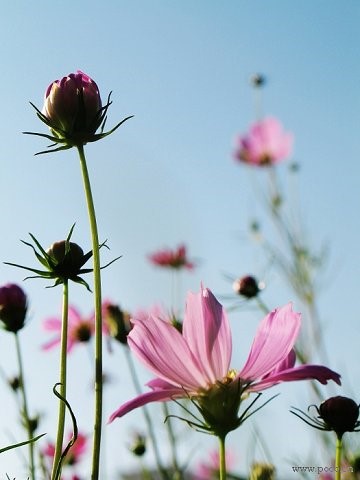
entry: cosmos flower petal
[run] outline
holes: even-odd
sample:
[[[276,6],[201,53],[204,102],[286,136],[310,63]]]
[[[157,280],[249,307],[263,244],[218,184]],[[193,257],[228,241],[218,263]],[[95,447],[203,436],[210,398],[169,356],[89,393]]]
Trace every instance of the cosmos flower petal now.
[[[132,351],[147,367],[151,371],[158,377],[176,386],[185,388],[191,392],[202,386],[206,387],[207,382],[203,375],[198,362],[187,344],[185,339],[177,329],[169,323],[150,315],[146,320],[142,319],[133,319],[132,322],[134,326],[128,336],[128,343]]]
[[[41,349],[44,351],[50,350],[51,349],[60,343],[60,337],[57,337],[47,342],[41,346]]]
[[[59,331],[61,327],[61,319],[57,317],[51,317],[49,318],[44,320],[43,323],[43,328],[48,331]]]
[[[156,389],[152,391],[144,393],[129,401],[124,404],[112,414],[109,419],[108,423],[110,423],[116,418],[121,417],[133,410],[137,408],[145,405],[151,402],[160,401],[164,402],[176,397],[180,397],[184,396],[184,391],[180,388],[173,387],[175,388],[163,390],[161,389]]]
[[[195,357],[201,359],[201,368],[209,383],[215,383],[216,380],[224,378],[228,373],[232,350],[232,343],[230,327],[226,314],[220,304],[210,290],[202,287],[200,292],[196,294],[190,293],[187,298],[187,302],[185,316],[183,324],[183,335],[186,341]]]
[[[254,339],[249,356],[243,368],[238,376],[246,380],[250,380],[262,378],[274,369],[278,364],[286,359],[292,349],[299,332],[301,320],[300,319],[300,314],[293,312],[291,303],[288,304],[269,313],[262,321],[259,326]]]
[[[274,375],[270,375],[264,379],[253,384],[248,390],[251,391],[260,391],[270,387],[278,383],[283,382],[305,380],[316,380],[323,384],[327,384],[328,380],[333,380],[339,385],[341,385],[340,375],[327,367],[316,365],[301,365],[301,366],[284,370]]]

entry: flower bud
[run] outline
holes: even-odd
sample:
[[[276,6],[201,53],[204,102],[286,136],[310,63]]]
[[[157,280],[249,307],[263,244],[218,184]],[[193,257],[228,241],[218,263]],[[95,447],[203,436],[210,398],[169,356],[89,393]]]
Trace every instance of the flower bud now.
[[[27,298],[23,290],[18,285],[9,283],[0,288],[0,319],[3,323],[6,330],[16,333],[23,328],[27,311]]]
[[[130,451],[136,456],[140,457],[144,455],[146,452],[146,440],[144,436],[140,434],[136,434],[132,444],[130,447]]]
[[[251,468],[250,476],[250,480],[274,480],[275,478],[275,468],[273,465],[264,463],[254,463]]]
[[[333,430],[340,439],[344,433],[354,431],[359,425],[358,419],[359,415],[359,405],[356,404],[355,401],[347,397],[338,396],[332,397],[322,403],[319,408],[319,414],[329,430]]]
[[[108,329],[110,336],[124,345],[127,345],[127,337],[131,329],[130,318],[130,314],[120,309],[119,306],[106,302],[105,302],[103,306],[103,317]]]
[[[11,389],[15,392],[17,392],[21,386],[21,381],[19,377],[17,376],[13,377],[8,379],[8,384]]]
[[[249,299],[256,297],[260,290],[259,285],[256,279],[252,276],[244,276],[244,277],[237,279],[233,284],[233,288],[236,293]]]
[[[251,76],[250,81],[251,85],[255,87],[255,88],[259,88],[263,87],[266,83],[266,77],[262,74],[258,73]]]
[[[63,240],[53,243],[46,252],[51,258],[54,265],[54,269],[59,277],[66,278],[72,278],[78,275],[84,262],[84,253],[81,247],[75,243]]]
[[[54,136],[60,139],[67,139],[72,140],[74,144],[83,144],[90,140],[100,125],[102,103],[97,85],[91,78],[81,71],[78,71],[60,79],[52,82],[46,90],[44,105],[42,113],[48,121],[51,130]]]

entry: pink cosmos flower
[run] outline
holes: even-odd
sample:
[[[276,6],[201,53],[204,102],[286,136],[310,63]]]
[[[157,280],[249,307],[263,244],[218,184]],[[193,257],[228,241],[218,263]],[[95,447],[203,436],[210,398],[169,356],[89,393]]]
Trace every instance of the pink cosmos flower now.
[[[235,158],[240,161],[251,165],[260,166],[272,165],[278,163],[287,158],[291,155],[293,142],[293,135],[284,131],[282,125],[276,118],[268,117],[252,125],[248,133],[239,137],[237,141],[238,145],[234,154]]]
[[[209,454],[207,460],[199,463],[195,471],[194,478],[197,480],[217,480],[219,477],[220,459],[219,450],[212,450]],[[232,470],[234,466],[235,462],[235,458],[232,451],[226,451],[226,464],[228,472]]]
[[[185,268],[191,270],[195,267],[194,263],[188,260],[187,255],[186,246],[182,243],[177,249],[173,250],[169,249],[165,249],[161,250],[149,255],[148,257],[151,262],[152,263],[157,266],[174,269],[178,269]]]
[[[64,466],[73,466],[79,463],[86,452],[87,447],[88,443],[88,439],[86,435],[80,432],[74,444],[70,449],[66,457],[65,456]],[[54,456],[55,452],[55,447],[54,443],[48,442],[42,450],[43,456],[52,460]],[[72,439],[72,433],[68,433],[67,443]]]
[[[196,402],[207,424],[216,435],[225,435],[239,426],[243,419],[237,415],[244,393],[260,391],[282,382],[299,380],[316,379],[325,385],[330,378],[340,385],[340,376],[326,367],[315,365],[304,365],[295,367],[295,355],[293,347],[300,329],[300,314],[293,312],[290,303],[271,312],[260,323],[247,360],[243,368],[238,372],[230,368],[232,349],[232,338],[229,324],[225,311],[209,289],[202,288],[198,294],[188,293],[182,334],[169,323],[153,316],[146,318],[132,318],[133,328],[128,337],[128,345],[140,361],[157,376],[147,384],[151,390],[123,404],[110,416],[110,422],[136,408],[155,401],[166,401],[177,398],[190,398]]]
[[[94,317],[93,313],[90,317],[85,317],[81,315],[78,309],[73,306],[69,306],[68,321],[68,340],[67,351],[70,352],[76,344],[87,342],[91,339],[95,330]],[[55,337],[42,346],[42,350],[48,350],[53,348],[60,344],[62,321],[60,317],[50,317],[43,322],[43,328],[48,331],[56,333]]]

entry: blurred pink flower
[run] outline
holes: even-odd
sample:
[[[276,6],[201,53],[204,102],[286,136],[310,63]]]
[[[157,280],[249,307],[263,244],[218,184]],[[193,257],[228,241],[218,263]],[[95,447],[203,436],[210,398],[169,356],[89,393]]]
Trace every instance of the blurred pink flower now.
[[[88,442],[88,438],[85,434],[79,433],[77,438],[74,444],[70,449],[66,457],[64,462],[64,466],[73,466],[79,463],[86,452]],[[48,442],[42,450],[42,455],[47,458],[51,460],[53,459],[55,451],[55,447],[54,443]],[[72,439],[72,433],[68,433],[67,443]],[[75,474],[74,478],[77,478]]]
[[[173,250],[169,249],[165,249],[157,251],[152,254],[148,255],[148,259],[149,259],[151,263],[157,266],[166,268],[177,269],[185,268],[191,270],[195,267],[194,263],[188,260],[187,255],[186,246],[182,243],[177,249]]]
[[[208,455],[207,460],[200,462],[195,470],[194,477],[195,480],[218,480],[219,476],[220,458],[218,450],[212,450]],[[233,453],[230,451],[226,451],[226,461],[227,471],[230,472],[234,467],[235,461]]]
[[[83,317],[80,313],[78,309],[73,306],[69,306],[68,319],[68,340],[67,351],[70,352],[76,344],[88,342],[93,336],[95,328],[94,319],[94,315],[87,317]],[[53,348],[60,344],[61,336],[62,319],[58,317],[51,317],[44,320],[43,325],[44,329],[51,332],[56,332],[56,336],[46,343],[42,345],[42,350],[48,350]]]
[[[110,417],[110,422],[136,408],[155,401],[166,401],[176,398],[191,398],[197,402],[207,424],[216,422],[213,433],[223,435],[238,427],[242,421],[238,416],[239,407],[244,393],[263,390],[284,381],[315,379],[324,384],[331,379],[340,385],[340,375],[323,366],[307,365],[295,367],[295,354],[293,348],[300,329],[300,314],[293,312],[291,304],[286,305],[271,312],[260,323],[246,363],[240,372],[229,369],[232,351],[232,338],[229,324],[225,311],[209,289],[201,287],[199,294],[189,293],[184,318],[182,334],[169,323],[153,316],[146,318],[132,318],[133,328],[128,337],[128,344],[133,352],[156,377],[147,384],[152,391],[140,395],[119,407]]]
[[[276,118],[268,117],[252,125],[248,133],[238,138],[236,150],[234,154],[235,158],[240,161],[251,165],[262,166],[266,166],[276,164],[289,157],[292,153],[293,135],[284,131],[282,125]]]

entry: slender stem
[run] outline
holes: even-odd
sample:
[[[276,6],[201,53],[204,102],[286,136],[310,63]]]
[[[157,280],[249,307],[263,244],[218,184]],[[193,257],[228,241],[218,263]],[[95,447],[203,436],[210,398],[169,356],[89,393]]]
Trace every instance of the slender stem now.
[[[146,406],[143,406],[142,409],[147,426],[149,436],[153,447],[155,459],[157,466],[158,470],[161,474],[163,480],[168,480],[168,475],[162,463],[154,429],[150,414]],[[135,389],[138,394],[142,394],[141,386],[138,379],[136,371],[130,351],[128,347],[125,347],[125,354],[131,376]]]
[[[16,331],[15,336],[16,351],[19,371],[19,382],[22,399],[22,414],[24,419],[29,441],[33,436],[33,429],[31,424],[31,420],[29,415],[26,392],[24,380],[24,372],[21,352],[20,343],[19,337]],[[29,457],[30,471],[31,479],[35,480],[34,450],[34,445],[32,441],[29,445]]]
[[[259,296],[257,294],[256,299],[257,303],[260,310],[266,315],[270,312],[270,310],[265,304]]]
[[[168,418],[170,414],[168,404],[164,402],[163,407],[165,418],[167,418],[166,425],[170,446],[172,460],[172,464],[174,472],[173,479],[176,480],[180,480],[182,477],[182,473],[178,463],[177,457],[176,446],[176,440],[172,426],[171,418]]]
[[[342,445],[342,439],[337,437],[336,444],[335,464],[335,480],[341,480],[341,465]]]
[[[94,284],[95,318],[95,408],[94,429],[93,446],[92,469],[91,480],[98,480],[99,476],[100,462],[101,428],[102,430],[102,400],[103,394],[102,375],[102,323],[101,290],[100,259],[98,232],[94,205],[91,188],[83,145],[79,145],[78,147],[85,194],[86,198],[91,233],[93,258]]]
[[[63,288],[62,317],[61,337],[60,354],[60,384],[59,392],[62,397],[66,399],[67,369],[67,348],[68,340],[67,342],[68,332],[68,306],[69,298],[68,281],[64,279]],[[57,437],[55,447],[51,479],[56,480],[58,465],[62,454],[66,407],[64,401],[59,401]]]
[[[219,436],[219,479],[222,480],[226,480],[226,462],[225,441],[225,436]]]

